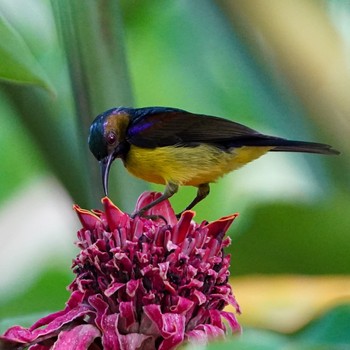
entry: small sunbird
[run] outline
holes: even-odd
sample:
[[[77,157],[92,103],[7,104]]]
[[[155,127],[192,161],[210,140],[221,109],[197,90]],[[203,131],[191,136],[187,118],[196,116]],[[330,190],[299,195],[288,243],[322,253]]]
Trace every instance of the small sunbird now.
[[[108,180],[111,164],[116,158],[120,158],[129,172],[135,176],[149,182],[165,185],[165,190],[161,196],[132,215],[134,217],[138,215],[142,216],[149,209],[175,194],[181,185],[194,186],[198,188],[196,197],[184,210],[189,210],[208,195],[210,189],[209,185],[225,174],[237,169],[270,151],[302,152],[329,155],[336,155],[340,153],[327,144],[291,140],[262,134],[244,125],[218,117],[191,113],[180,109],[164,107],[154,107],[136,108],[118,107],[106,111],[96,117],[90,128],[90,133],[88,141],[90,149],[99,162],[102,170],[102,178],[105,195],[108,196]]]

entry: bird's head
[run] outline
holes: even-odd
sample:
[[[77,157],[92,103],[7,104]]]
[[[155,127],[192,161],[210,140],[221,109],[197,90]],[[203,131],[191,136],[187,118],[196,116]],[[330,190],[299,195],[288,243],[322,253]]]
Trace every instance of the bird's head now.
[[[90,150],[101,165],[103,186],[105,194],[108,195],[108,179],[110,167],[114,159],[123,157],[128,152],[128,145],[125,140],[126,130],[130,122],[132,110],[129,108],[119,107],[108,110],[97,116],[91,125],[88,141]]]

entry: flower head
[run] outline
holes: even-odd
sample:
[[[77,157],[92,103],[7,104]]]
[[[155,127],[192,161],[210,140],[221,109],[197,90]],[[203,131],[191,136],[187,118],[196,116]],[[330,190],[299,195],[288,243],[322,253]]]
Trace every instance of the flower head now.
[[[230,244],[230,239],[224,235],[236,215],[225,217],[210,223],[205,222],[198,224],[193,221],[194,212],[186,210],[178,221],[168,201],[164,201],[150,210],[147,214],[160,216],[166,219],[151,220],[145,217],[131,218],[116,207],[106,196],[102,201],[104,206],[104,211],[89,211],[73,206],[83,227],[78,233],[78,246],[81,250],[73,262],[73,271],[77,275],[69,287],[71,294],[65,309],[42,318],[28,329],[18,326],[11,327],[0,339],[0,348],[8,349],[20,346],[30,346],[31,350],[62,349],[148,350],[155,349],[166,350],[175,348],[185,340],[194,340],[202,342],[215,337],[222,336],[227,332],[224,319],[233,332],[241,330],[233,313],[222,310],[231,303],[239,313],[239,309],[228,281],[230,256],[225,254],[223,249]],[[137,210],[155,199],[160,193],[146,192],[140,196],[135,210]]]

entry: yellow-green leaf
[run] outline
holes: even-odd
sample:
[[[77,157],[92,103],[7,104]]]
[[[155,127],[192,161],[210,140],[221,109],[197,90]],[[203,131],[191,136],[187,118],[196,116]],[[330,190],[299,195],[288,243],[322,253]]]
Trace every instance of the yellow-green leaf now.
[[[0,13],[0,79],[20,84],[31,84],[41,86],[52,93],[54,89],[45,72],[20,35]]]

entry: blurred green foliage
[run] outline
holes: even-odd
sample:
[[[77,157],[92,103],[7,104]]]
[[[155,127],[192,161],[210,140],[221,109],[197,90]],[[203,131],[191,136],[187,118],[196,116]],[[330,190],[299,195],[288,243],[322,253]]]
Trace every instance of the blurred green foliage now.
[[[187,1],[165,2],[160,0],[130,1],[53,1],[31,0],[25,6],[25,14],[19,10],[25,1],[4,1],[0,6],[0,114],[0,164],[1,168],[0,206],[33,178],[53,173],[64,186],[74,201],[85,207],[98,207],[102,191],[97,163],[90,154],[86,142],[89,126],[95,115],[109,108],[120,105],[148,106],[153,105],[171,106],[233,119],[265,132],[296,139],[316,140],[332,144],[344,154],[333,159],[313,156],[286,155],[283,162],[307,183],[306,187],[295,185],[295,195],[291,197],[278,190],[269,198],[264,191],[245,191],[234,181],[250,172],[255,174],[261,186],[274,187],[274,182],[264,175],[286,172],[278,157],[266,161],[267,171],[262,160],[239,173],[231,174],[212,187],[212,194],[197,207],[198,219],[212,219],[238,211],[241,215],[231,231],[234,274],[265,273],[348,274],[350,267],[350,221],[347,215],[350,209],[349,185],[348,138],[344,137],[350,116],[343,112],[348,107],[327,105],[321,95],[310,89],[307,93],[297,86],[276,60],[278,43],[272,42],[247,11],[245,27],[238,7],[244,4],[237,0],[235,13],[222,1],[191,2]],[[51,271],[52,279],[45,275],[38,282],[52,297],[47,301],[37,288],[23,292],[22,300],[31,300],[28,308],[17,299],[5,304],[0,303],[0,315],[19,315],[19,311],[28,312],[56,309],[65,298],[66,278],[57,278],[62,272]],[[119,163],[112,168],[111,197],[124,210],[132,210],[137,196],[150,185],[130,177]],[[316,13],[322,11],[329,20],[328,27],[335,27],[332,17],[341,3],[329,0],[313,4]],[[180,210],[191,200],[195,190],[185,188],[171,200],[176,210]],[[338,84],[334,77],[334,93],[349,91],[350,85]],[[295,60],[296,70],[303,70],[303,62]],[[305,2],[293,2],[302,12]],[[281,33],[280,41],[284,43],[291,39]],[[324,115],[315,107],[317,100]],[[320,53],[315,51],[315,63]],[[248,345],[243,349],[256,349]],[[350,29],[345,34],[350,37]],[[162,187],[152,187],[161,191]]]
[[[274,332],[255,329],[246,329],[241,337],[233,337],[223,342],[213,343],[205,347],[194,347],[188,346],[188,349],[195,350],[235,349],[240,350],[278,350],[282,349],[295,350],[343,350],[347,349],[350,342],[350,336],[348,330],[348,326],[350,319],[350,305],[341,305],[327,313],[323,314],[320,318],[308,324],[301,330],[293,334],[285,335],[281,335]]]
[[[39,312],[46,312],[50,311],[53,312],[64,308],[64,303],[68,300],[69,292],[64,288],[57,289],[57,285],[68,286],[73,279],[73,275],[69,274],[65,271],[54,268],[49,268],[44,270],[39,278],[25,292],[25,303],[23,303],[23,295],[21,294],[15,298],[9,303],[1,306],[1,315],[11,315],[11,317],[23,317],[23,315],[27,315]],[[34,323],[30,319],[28,322]]]

